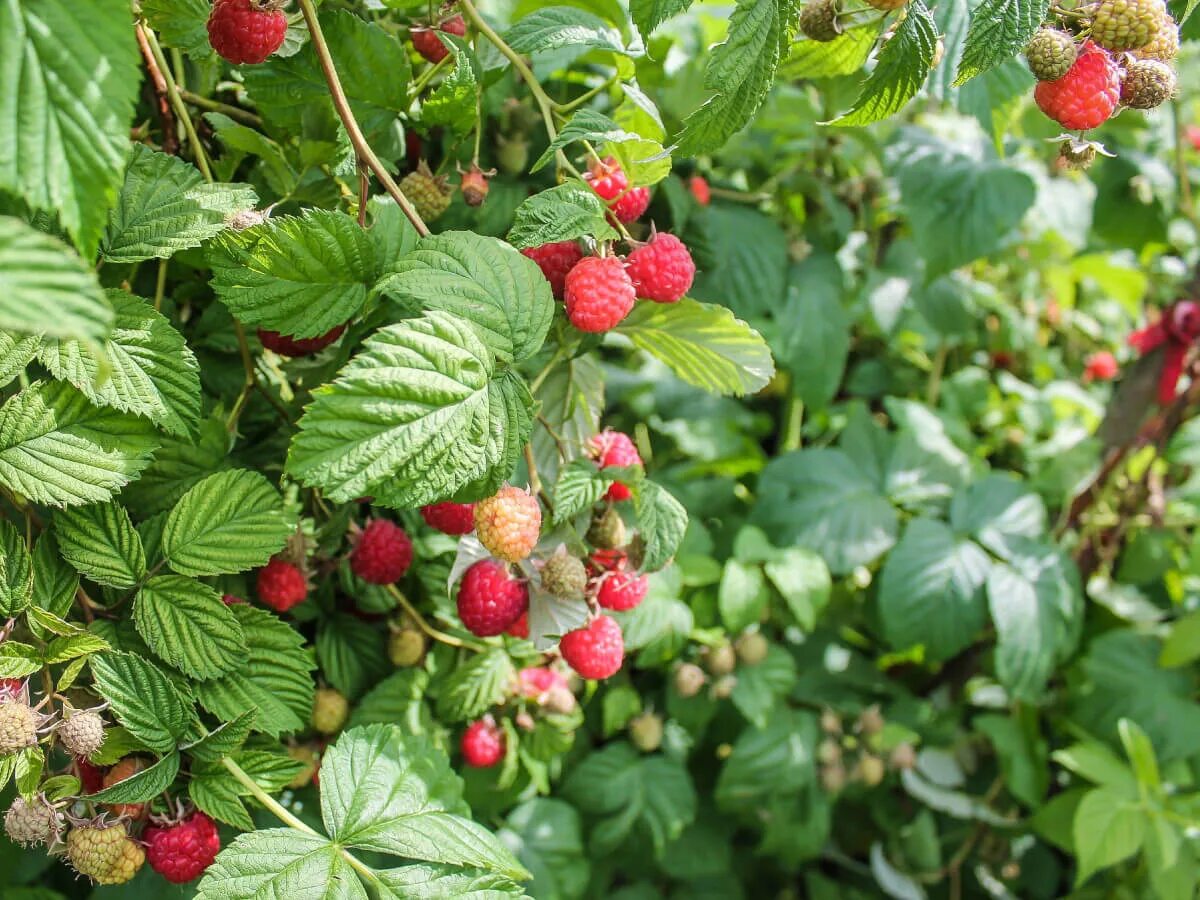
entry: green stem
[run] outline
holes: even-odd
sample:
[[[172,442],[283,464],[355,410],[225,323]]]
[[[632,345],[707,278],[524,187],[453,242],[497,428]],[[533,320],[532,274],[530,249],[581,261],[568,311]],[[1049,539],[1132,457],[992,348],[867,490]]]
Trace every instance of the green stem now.
[[[320,833],[294,815],[264,790],[235,762],[229,757],[222,757],[222,764],[225,769],[238,780],[257,801],[279,819],[290,827],[309,835],[321,837]]]
[[[598,86],[586,92],[573,100],[566,103],[559,104],[555,103],[555,109],[560,115],[569,113],[590,100],[603,91],[611,87],[619,79],[619,73],[615,73]]]
[[[387,586],[388,591],[404,611],[428,637],[438,642],[463,649],[469,649],[479,653],[487,650],[486,646],[462,639],[445,633],[431,626],[425,618],[412,605],[407,598],[396,586],[392,584]]]
[[[239,347],[245,377],[243,388],[227,421],[227,429],[231,434],[235,431],[241,415],[256,384],[255,369],[244,328],[240,321],[234,320],[234,327]]]
[[[942,380],[949,352],[948,343],[942,342],[939,346],[934,357],[932,369],[926,392],[926,403],[931,407],[936,405],[940,394]]]
[[[408,93],[410,100],[415,100],[426,86],[435,74],[442,69],[447,60],[452,58],[449,54],[436,63],[426,68],[410,86]]]
[[[159,260],[154,299],[154,307],[156,311],[161,311],[162,304],[165,294],[166,279],[167,275],[169,260],[165,258]]]
[[[800,449],[802,445],[802,432],[804,412],[804,403],[793,392],[788,399],[785,409],[782,441],[779,448],[780,454]]]
[[[263,124],[262,119],[255,114],[241,108],[227,104],[184,90],[180,90],[180,96],[186,103],[209,111],[221,113],[250,126],[261,128]]]
[[[169,99],[177,115],[182,122],[198,168],[208,184],[214,181],[205,150],[199,139],[187,108],[180,94],[173,74],[167,63],[161,47],[153,30],[139,23],[137,27],[142,30],[152,54],[165,82]]]

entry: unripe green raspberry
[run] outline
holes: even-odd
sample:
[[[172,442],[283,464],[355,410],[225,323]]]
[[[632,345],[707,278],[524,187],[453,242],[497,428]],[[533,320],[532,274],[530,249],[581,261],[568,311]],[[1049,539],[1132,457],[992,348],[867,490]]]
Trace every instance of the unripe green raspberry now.
[[[802,9],[799,20],[800,31],[809,39],[820,42],[831,42],[842,34],[842,27],[838,21],[839,7],[837,0],[809,0]]]
[[[1167,12],[1164,0],[1100,0],[1093,12],[1090,31],[1091,39],[1099,46],[1112,51],[1132,50],[1143,47],[1155,38]]]
[[[145,862],[143,847],[130,838],[123,825],[97,823],[76,827],[66,836],[67,858],[76,871],[98,884],[107,885],[121,884],[130,881]]]
[[[299,790],[309,785],[320,766],[320,759],[314,748],[308,745],[302,744],[287,747],[288,757],[301,764],[301,768],[286,786],[293,790]]]
[[[1077,55],[1077,48],[1072,36],[1056,29],[1042,28],[1034,35],[1026,49],[1026,57],[1032,72],[1040,81],[1054,81],[1064,76],[1075,62]]]
[[[737,656],[732,646],[726,642],[717,646],[707,648],[703,658],[705,667],[711,675],[719,677],[733,672],[737,664]]]
[[[572,600],[582,599],[587,585],[587,572],[581,560],[568,554],[557,554],[546,561],[541,573],[543,588],[550,593],[563,599]]]
[[[869,787],[874,787],[881,783],[884,777],[886,769],[883,760],[872,754],[864,754],[859,760],[855,772],[855,777]]]
[[[61,816],[42,796],[38,796],[30,803],[19,797],[15,799],[6,814],[4,820],[4,828],[7,835],[13,842],[26,846],[38,844],[53,844],[58,838],[61,826]]]
[[[736,653],[741,662],[747,665],[756,665],[765,660],[769,652],[770,646],[768,639],[758,632],[751,632],[740,637],[736,643]]]
[[[601,511],[594,515],[586,536],[588,542],[598,549],[614,549],[624,545],[626,538],[626,530],[620,514],[614,506],[608,505]]]
[[[653,752],[661,746],[664,732],[663,722],[661,717],[651,712],[644,712],[631,720],[628,727],[631,742],[641,751],[648,753]]]
[[[35,745],[38,739],[37,732],[39,715],[26,704],[18,700],[10,699],[0,700],[0,756],[5,756]]]
[[[1171,62],[1179,53],[1179,32],[1178,27],[1168,14],[1164,14],[1158,22],[1155,35],[1147,44],[1130,52],[1138,59],[1154,59],[1165,62]]]
[[[64,748],[77,757],[87,758],[100,749],[104,741],[104,720],[97,712],[89,710],[74,712],[59,725],[56,733]]]
[[[737,685],[737,679],[735,675],[729,674],[718,678],[714,683],[712,689],[712,695],[714,699],[721,700],[729,699]]]
[[[692,663],[681,663],[676,670],[674,677],[674,683],[676,691],[681,697],[690,698],[698,694],[706,682],[707,678],[703,670],[698,666]]]
[[[321,688],[316,691],[311,719],[314,730],[323,735],[332,735],[341,730],[349,717],[349,704],[345,696],[333,688]]]
[[[866,735],[875,735],[880,733],[886,724],[878,705],[873,705],[863,710],[858,719],[858,727],[861,732]]]
[[[443,176],[435,176],[423,160],[417,170],[405,176],[400,183],[400,189],[413,204],[421,218],[428,222],[434,221],[444,213],[450,204],[452,191],[447,185],[447,179]]]
[[[388,654],[391,661],[397,668],[404,668],[417,665],[424,655],[426,646],[425,636],[417,629],[402,629],[391,634],[388,643]]]
[[[1173,69],[1165,63],[1157,60],[1146,59],[1130,61],[1126,67],[1121,89],[1121,101],[1125,106],[1136,109],[1153,109],[1172,97],[1177,89],[1177,76]]]

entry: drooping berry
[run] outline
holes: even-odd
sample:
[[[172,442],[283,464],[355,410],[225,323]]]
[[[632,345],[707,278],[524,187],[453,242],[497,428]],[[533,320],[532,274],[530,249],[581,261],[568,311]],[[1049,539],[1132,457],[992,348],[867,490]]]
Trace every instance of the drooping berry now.
[[[585,257],[571,269],[564,282],[564,295],[568,320],[580,331],[596,333],[609,331],[621,322],[633,308],[636,298],[635,289],[622,261],[615,257]]]
[[[215,0],[207,22],[207,30],[212,48],[227,61],[236,65],[262,63],[279,49],[285,39],[288,25],[287,17],[281,8],[283,4],[275,0]]]
[[[603,615],[595,618],[588,626],[569,632],[560,639],[560,653],[569,666],[583,678],[601,680],[610,677],[620,670],[624,657],[624,643],[620,626],[612,619]]]
[[[1064,76],[1075,62],[1077,55],[1077,48],[1072,36],[1056,29],[1048,28],[1040,28],[1034,35],[1026,49],[1025,54],[1031,70],[1038,81],[1054,81]]]
[[[637,607],[644,599],[648,591],[649,583],[646,576],[631,572],[617,571],[600,576],[595,598],[601,607],[615,611],[626,611]]]
[[[628,435],[611,429],[606,429],[590,439],[588,446],[589,453],[601,469],[611,467],[624,468],[642,465],[642,460],[636,446]],[[627,500],[632,496],[630,488],[622,482],[616,481],[608,488],[606,499],[616,502]]]
[[[450,535],[463,535],[471,533],[474,529],[474,504],[463,504],[446,501],[422,507],[420,511],[423,518],[429,526],[443,533]]]
[[[131,838],[122,824],[97,822],[76,827],[69,832],[66,839],[66,856],[73,868],[96,883],[104,885],[122,884],[131,880],[144,863],[145,854],[141,846]]]
[[[1109,381],[1116,377],[1119,372],[1119,365],[1114,355],[1109,351],[1097,351],[1087,357],[1085,362],[1084,377],[1084,382],[1097,381]]]
[[[746,665],[758,665],[767,658],[770,648],[770,643],[766,637],[758,632],[751,632],[741,636],[735,643],[735,651],[740,661]]]
[[[650,196],[649,188],[643,187],[630,188],[628,177],[616,159],[610,156],[601,161],[594,161],[584,177],[598,196],[607,201],[612,214],[621,222],[626,224],[636,221],[645,211],[649,204]]]
[[[18,796],[13,802],[4,817],[4,830],[10,840],[23,846],[30,846],[38,844],[47,845],[55,843],[59,837],[63,818],[49,803],[44,796],[39,794],[29,802]]]
[[[311,723],[314,730],[323,735],[330,736],[340,731],[345,724],[349,716],[349,703],[346,697],[335,689],[326,687],[316,690],[311,717]]]
[[[711,192],[709,184],[706,179],[698,175],[694,175],[688,181],[688,187],[695,200],[702,206],[708,206],[711,201]]]
[[[1099,46],[1112,51],[1134,50],[1143,47],[1156,37],[1160,22],[1168,15],[1164,0],[1101,0],[1094,8],[1090,24],[1090,38]]]
[[[541,571],[543,589],[552,594],[563,599],[574,600],[582,599],[587,585],[587,574],[583,562],[576,557],[564,553],[555,555],[547,560]]]
[[[696,270],[691,254],[679,238],[671,234],[656,233],[649,242],[630,253],[626,262],[627,272],[634,285],[637,296],[663,303],[673,303],[684,297],[692,285]]]
[[[57,737],[65,749],[75,756],[87,758],[100,749],[104,741],[104,721],[97,712],[89,710],[75,712],[65,718],[56,731]]]
[[[476,504],[474,511],[476,534],[481,544],[495,557],[510,562],[519,562],[531,553],[539,538],[542,519],[541,511],[537,499],[528,492],[515,486],[505,486],[494,495]]]
[[[419,163],[417,170],[405,176],[399,185],[401,190],[413,205],[421,218],[427,222],[432,222],[439,218],[450,205],[452,193],[445,176],[435,176],[425,160]]]
[[[689,698],[696,696],[702,689],[707,680],[705,673],[701,668],[693,663],[686,662],[679,665],[674,674],[674,684],[676,692],[682,697]]]
[[[820,42],[831,42],[842,34],[843,29],[838,19],[840,11],[838,0],[808,0],[801,11],[799,22],[799,29],[808,39]]]
[[[188,883],[201,876],[213,862],[220,850],[220,839],[217,827],[207,815],[198,811],[179,823],[172,825],[149,825],[141,836],[146,846],[146,857],[151,867],[169,881],[176,884]]]
[[[1099,126],[1111,117],[1120,99],[1120,72],[1106,51],[1087,41],[1081,49],[1075,62],[1067,74],[1057,80],[1037,83],[1034,95],[1038,106],[1046,115],[1069,130],[1085,130]]]
[[[664,726],[662,718],[653,712],[647,711],[636,716],[629,721],[628,728],[630,740],[637,749],[645,753],[652,753],[660,748],[664,734]]]
[[[506,743],[504,733],[491,718],[491,716],[472,723],[463,734],[460,745],[464,761],[469,766],[477,768],[489,768],[499,763],[504,757]]]
[[[704,666],[711,675],[719,677],[732,673],[736,667],[737,663],[736,651],[727,641],[705,649],[703,657]]]
[[[280,558],[273,558],[266,566],[259,570],[256,581],[256,589],[259,599],[265,604],[281,614],[307,599],[308,587],[306,578],[297,566]]]
[[[388,656],[393,665],[399,668],[405,668],[417,665],[423,657],[426,649],[426,640],[424,634],[418,630],[405,628],[391,633],[388,642]]]
[[[485,171],[481,170],[478,164],[473,163],[470,169],[463,173],[460,182],[460,188],[465,204],[471,207],[479,207],[486,201],[489,191],[488,177],[495,174],[495,170]]]
[[[436,28],[424,26],[413,27],[410,31],[410,36],[413,46],[421,56],[431,63],[438,63],[448,55],[449,50],[437,36],[436,31],[440,31],[462,37],[466,32],[466,25],[462,15],[457,15],[439,24]]]
[[[263,347],[280,355],[291,358],[312,356],[334,343],[345,330],[347,325],[343,324],[318,337],[300,339],[273,331],[258,329],[257,335]]]
[[[39,715],[27,704],[9,695],[0,700],[0,757],[15,753],[37,744],[38,740],[37,730],[39,723]]]
[[[501,634],[515,622],[528,609],[528,590],[524,582],[512,577],[504,564],[496,560],[486,559],[473,564],[463,575],[457,595],[457,609],[464,626],[475,635],[486,637]]]
[[[601,550],[610,550],[618,548],[624,545],[626,537],[625,525],[619,512],[613,506],[605,506],[602,510],[594,515],[587,532],[586,537],[587,541],[595,547]]]
[[[146,768],[145,760],[136,756],[126,756],[118,762],[105,773],[102,784],[103,788],[109,788],[132,777]],[[115,815],[135,819],[141,818],[147,806],[143,803],[116,803],[107,806]]]
[[[368,524],[360,536],[350,556],[350,566],[355,575],[369,583],[382,585],[391,584],[402,578],[413,561],[413,544],[407,533],[398,525],[388,519],[375,519]]]
[[[1174,96],[1177,86],[1177,77],[1175,71],[1166,63],[1151,59],[1129,61],[1125,68],[1121,89],[1121,102],[1127,107],[1145,110],[1155,108]]]
[[[559,241],[521,250],[520,252],[536,263],[549,283],[556,299],[563,300],[565,281],[569,272],[584,256],[577,241]]]

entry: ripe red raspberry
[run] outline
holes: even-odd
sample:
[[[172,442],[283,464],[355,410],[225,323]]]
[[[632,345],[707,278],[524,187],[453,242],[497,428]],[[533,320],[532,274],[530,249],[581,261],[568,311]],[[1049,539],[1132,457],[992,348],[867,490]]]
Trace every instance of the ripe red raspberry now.
[[[708,206],[711,201],[711,193],[709,183],[701,176],[697,175],[691,177],[688,182],[688,186],[693,196],[698,203],[703,206]]]
[[[436,28],[424,26],[413,27],[410,31],[410,35],[414,49],[430,63],[438,63],[447,56],[449,51],[437,36],[436,31],[440,31],[458,36],[464,36],[466,32],[466,25],[462,15],[457,15],[439,24]]]
[[[1034,94],[1036,103],[1045,114],[1069,130],[1085,130],[1099,126],[1111,117],[1120,100],[1120,71],[1107,52],[1088,41],[1082,47],[1075,62],[1066,75],[1054,81],[1038,82]]]
[[[476,534],[482,545],[494,556],[508,562],[517,562],[529,556],[538,541],[542,518],[537,499],[526,491],[514,486],[505,486],[494,495],[476,504],[474,512]]]
[[[302,572],[294,565],[282,559],[274,558],[258,572],[256,586],[257,594],[262,602],[278,612],[285,612],[305,600],[308,592],[307,582]]]
[[[475,635],[485,637],[499,635],[516,622],[528,609],[528,588],[523,582],[511,576],[504,564],[496,560],[486,559],[473,564],[463,575],[457,595],[457,609],[464,626]]]
[[[216,0],[206,24],[212,48],[223,58],[235,65],[261,63],[278,50],[285,39],[288,21],[277,0]]]
[[[629,188],[628,178],[615,158],[610,156],[602,161],[593,163],[585,177],[596,194],[606,201],[616,218],[623,223],[630,223],[638,219],[645,211],[649,204],[650,194],[648,187]]]
[[[526,610],[510,625],[505,629],[504,634],[521,639],[528,639],[530,635],[528,616],[528,611]]]
[[[630,253],[626,263],[628,273],[634,285],[637,296],[663,303],[673,303],[681,299],[692,286],[696,270],[691,254],[679,238],[670,234],[656,234],[649,242]]]
[[[175,825],[160,826],[151,824],[144,832],[142,838],[146,846],[146,857],[151,867],[169,881],[176,884],[183,884],[198,878],[212,863],[220,850],[220,839],[217,827],[207,815],[198,811]]]
[[[624,642],[620,627],[611,617],[597,616],[588,626],[567,633],[560,639],[560,653],[569,666],[584,678],[598,680],[606,679],[620,670],[624,657]]]
[[[85,793],[89,794],[96,793],[103,789],[106,771],[104,767],[95,765],[84,759],[76,757],[75,762],[78,776]]]
[[[302,357],[314,355],[335,342],[345,330],[346,324],[338,326],[325,334],[314,338],[299,339],[281,334],[277,332],[258,329],[257,334],[260,341],[265,348],[285,357]]]
[[[567,315],[572,324],[581,331],[595,333],[609,331],[622,321],[632,309],[636,299],[634,286],[621,259],[610,257],[586,257],[572,268],[565,279],[564,292]]]
[[[446,501],[422,507],[420,511],[423,518],[429,526],[443,533],[450,535],[463,535],[471,533],[474,529],[474,504],[463,504]]]
[[[559,241],[521,250],[520,252],[536,263],[551,286],[554,297],[559,300],[563,299],[565,280],[571,269],[584,257],[577,241]]]
[[[246,604],[246,601],[238,596],[226,593],[222,597],[222,602],[227,606],[238,605],[242,605]]]
[[[1119,372],[1119,365],[1114,355],[1108,351],[1099,351],[1088,356],[1085,363],[1084,382],[1094,381],[1105,381],[1112,380]]]
[[[460,746],[464,761],[469,766],[479,768],[488,768],[494,766],[502,760],[505,754],[505,737],[503,732],[489,716],[468,726],[462,737]]]
[[[365,527],[350,556],[350,566],[355,575],[369,583],[384,585],[394,583],[405,574],[413,560],[413,544],[404,529],[390,520],[376,518]]]
[[[607,429],[590,439],[588,446],[590,454],[600,468],[642,466],[642,460],[636,446],[628,435],[611,429]],[[628,486],[620,482],[614,482],[605,495],[608,500],[619,502],[631,498],[631,492]]]
[[[644,599],[648,590],[648,577],[632,572],[619,571],[609,573],[601,577],[596,595],[597,601],[601,607],[616,611],[628,611],[638,606]]]
[[[21,690],[24,683],[22,679],[12,678],[0,678],[0,697],[11,696],[16,696]]]

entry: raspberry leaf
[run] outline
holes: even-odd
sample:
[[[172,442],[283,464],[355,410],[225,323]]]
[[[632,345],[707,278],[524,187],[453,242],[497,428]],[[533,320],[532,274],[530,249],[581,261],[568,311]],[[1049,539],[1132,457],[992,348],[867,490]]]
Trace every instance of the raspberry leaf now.
[[[98,688],[111,705],[113,713],[126,729],[148,749],[160,753],[170,753],[187,731],[194,714],[190,704],[161,669],[148,661],[131,653],[106,653],[91,658],[91,669]]]
[[[641,568],[652,573],[666,566],[676,553],[687,527],[688,515],[682,504],[664,488],[653,482],[644,480],[633,486],[633,501],[639,532],[645,544]]]
[[[604,383],[602,370],[595,357],[581,356],[554,368],[537,389],[536,399],[540,406],[539,420],[533,431],[532,442],[536,465],[542,478],[548,482],[557,480],[561,465],[580,455],[588,439],[599,431],[601,415],[604,409]]]
[[[96,583],[117,588],[131,588],[146,572],[146,562],[143,546],[126,510],[116,501],[66,509],[55,515],[54,532],[61,555],[82,574]]]
[[[958,86],[1013,57],[1024,49],[1042,24],[1050,5],[1050,0],[983,0],[971,13],[971,20],[954,84]]]
[[[575,459],[561,469],[554,490],[554,524],[560,524],[572,519],[601,500],[614,479],[604,476],[591,459]]]
[[[847,29],[833,41],[798,40],[793,44],[789,55],[780,68],[780,76],[788,79],[811,78],[829,78],[854,74],[860,71],[869,58],[883,22],[876,21]]]
[[[316,652],[318,662],[329,683],[353,701],[388,673],[392,667],[386,656],[385,647],[377,630],[366,622],[347,614],[338,614],[323,619],[318,628],[316,638]]]
[[[240,835],[222,852],[208,869],[199,885],[195,900],[227,900],[231,897],[283,896],[293,892],[295,885],[340,885],[341,896],[358,899],[366,896],[341,849],[322,836],[285,828],[273,828]],[[227,885],[238,884],[238,893],[231,895]]]
[[[845,275],[834,255],[815,254],[793,268],[785,307],[781,317],[791,326],[777,337],[773,346],[781,364],[789,368],[793,376],[792,391],[812,411],[824,410],[835,396],[844,376],[851,343],[852,318],[842,305]]]
[[[134,607],[134,621],[140,634],[154,652],[177,669],[194,678],[202,680],[218,677],[242,665],[247,659],[246,640],[241,624],[215,589],[183,576],[163,575],[150,579],[137,594]]]
[[[692,4],[693,0],[630,0],[630,12],[633,20],[644,40],[648,39],[652,32],[668,19],[688,9]]]
[[[34,582],[34,574],[31,558],[23,538],[14,524],[6,520],[0,520],[0,559],[3,563],[0,567],[0,615],[11,616],[27,607],[32,597]]]
[[[738,739],[718,778],[715,793],[716,804],[725,811],[747,811],[760,807],[773,796],[796,792],[813,785],[815,780],[815,753],[819,738],[817,717],[808,712],[789,709],[785,706],[775,709],[768,718],[766,727],[747,729]]]
[[[43,339],[39,335],[19,336],[0,331],[0,388],[4,387],[21,373],[35,357]]]
[[[183,50],[195,61],[207,60],[215,55],[205,26],[212,8],[209,0],[141,0],[139,8],[148,22],[159,34],[160,39],[165,45]]]
[[[149,801],[169,788],[179,771],[181,759],[177,751],[172,750],[147,768],[99,792],[86,796],[89,801],[97,803],[138,803]]]
[[[442,897],[453,897],[457,900],[501,900],[506,897],[521,898],[526,894],[519,886],[503,876],[453,867],[432,865],[407,865],[399,868],[375,872],[381,883],[381,897],[385,900],[435,900]],[[562,838],[556,834],[553,839],[557,843]]]
[[[449,672],[441,684],[437,699],[437,713],[439,717],[452,721],[461,721],[477,717],[493,706],[503,702],[515,675],[513,664],[508,654],[497,647],[475,655]]]
[[[517,208],[507,241],[519,249],[534,247],[544,244],[592,236],[599,241],[618,236],[607,220],[608,208],[594,191],[576,182],[568,182],[530,196]]]
[[[556,151],[578,141],[587,141],[593,144],[608,144],[628,176],[630,184],[636,186],[653,184],[665,178],[671,169],[670,155],[663,155],[662,143],[625,130],[609,117],[590,109],[584,109],[575,113],[531,168],[531,172],[537,172],[552,160]]]
[[[552,6],[534,12],[522,18],[507,31],[505,39],[513,50],[524,54],[567,49],[578,52],[584,49],[608,50],[620,54],[627,53],[620,32],[598,16],[577,8],[565,6]]]

